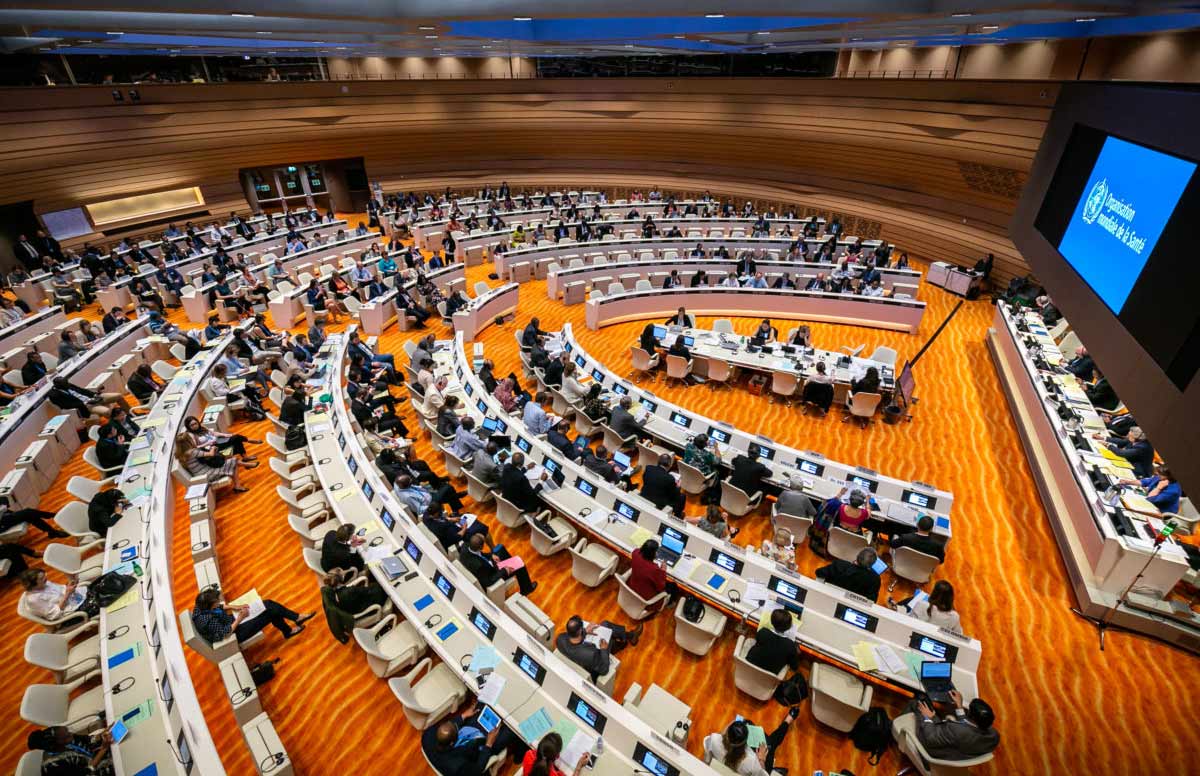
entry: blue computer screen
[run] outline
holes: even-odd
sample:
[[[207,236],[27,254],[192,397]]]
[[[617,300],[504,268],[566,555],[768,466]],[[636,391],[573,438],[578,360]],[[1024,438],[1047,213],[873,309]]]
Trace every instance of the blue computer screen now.
[[[1109,135],[1105,140],[1058,247],[1058,251],[1114,314],[1120,313],[1196,168],[1195,163]]]

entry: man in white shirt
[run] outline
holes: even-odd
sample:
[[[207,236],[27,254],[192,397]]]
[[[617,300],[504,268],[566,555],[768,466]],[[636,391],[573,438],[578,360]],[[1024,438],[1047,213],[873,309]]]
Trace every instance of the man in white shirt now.
[[[446,376],[440,376],[435,381],[427,390],[425,396],[425,411],[427,415],[434,416],[439,412],[441,408],[445,403],[445,398],[443,392],[448,384],[448,380]]]
[[[527,402],[523,410],[523,422],[531,434],[542,435],[548,432],[554,426],[554,417],[545,410],[543,405],[550,404],[550,395],[545,392],[538,392],[532,401]]]

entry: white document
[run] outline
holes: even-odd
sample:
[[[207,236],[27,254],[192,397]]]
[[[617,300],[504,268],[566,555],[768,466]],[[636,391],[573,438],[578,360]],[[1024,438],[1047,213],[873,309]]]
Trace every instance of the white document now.
[[[315,434],[324,433],[330,430],[330,423],[316,423],[311,426],[311,432]]]
[[[494,706],[497,702],[505,686],[506,682],[505,677],[495,672],[488,675],[484,684],[477,694],[478,702]]]
[[[907,666],[905,662],[900,657],[890,645],[884,644],[874,645],[873,649],[876,659],[877,664],[886,671],[893,674],[901,674],[905,673]]]
[[[564,746],[557,761],[557,767],[565,773],[573,773],[576,765],[585,754],[590,753],[595,745],[596,737],[585,733],[581,727]]]
[[[535,486],[539,483],[541,476],[546,470],[539,464],[535,464],[526,471],[526,476],[530,483],[530,484]]]
[[[607,642],[611,645],[611,641],[613,632],[611,628],[602,625],[596,627],[594,632],[588,635],[585,639],[585,643],[590,643],[600,648],[601,642]]]
[[[190,500],[202,498],[206,496],[209,486],[207,482],[190,486],[185,493],[185,500]]]
[[[382,544],[375,547],[365,547],[360,551],[365,564],[370,564],[375,563],[392,554],[391,549],[387,546]]]
[[[758,604],[765,602],[770,598],[769,590],[764,584],[754,581],[747,582],[746,592],[742,599],[748,601]]]
[[[692,573],[698,564],[698,559],[687,556],[681,556],[674,566],[674,575],[678,578],[691,578]]]

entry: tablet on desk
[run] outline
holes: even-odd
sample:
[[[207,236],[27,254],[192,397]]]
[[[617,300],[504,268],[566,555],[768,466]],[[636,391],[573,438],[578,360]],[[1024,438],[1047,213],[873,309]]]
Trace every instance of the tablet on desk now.
[[[500,722],[500,717],[491,707],[484,705],[478,717],[478,721],[480,726],[485,732],[490,733],[495,729]]]
[[[128,728],[123,721],[119,720],[114,723],[110,729],[113,744],[119,744],[128,736],[129,732]]]
[[[719,591],[725,584],[725,578],[719,574],[713,573],[707,581],[707,585],[714,590]]]
[[[881,575],[888,570],[888,564],[881,559],[877,557],[871,568],[877,575]]]

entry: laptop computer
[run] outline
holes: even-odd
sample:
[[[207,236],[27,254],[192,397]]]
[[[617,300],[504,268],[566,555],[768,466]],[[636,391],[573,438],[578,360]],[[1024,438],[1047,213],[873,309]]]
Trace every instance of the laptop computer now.
[[[626,454],[619,451],[613,453],[613,457],[612,459],[618,474],[623,474],[631,465],[631,458]]]
[[[394,580],[407,573],[407,569],[404,563],[397,557],[393,555],[383,557],[380,561],[381,568],[390,580]]]
[[[953,665],[949,662],[935,661],[922,661],[920,676],[921,682],[926,692],[933,701],[939,703],[951,703],[950,691],[955,689],[951,679]]]
[[[684,550],[684,543],[682,539],[674,535],[669,530],[660,536],[661,543],[656,555],[657,558],[663,560],[669,567],[673,567],[679,560]]]

